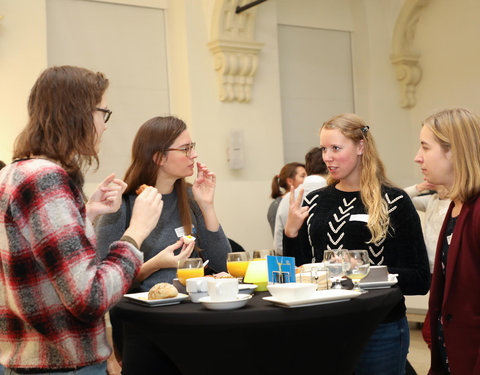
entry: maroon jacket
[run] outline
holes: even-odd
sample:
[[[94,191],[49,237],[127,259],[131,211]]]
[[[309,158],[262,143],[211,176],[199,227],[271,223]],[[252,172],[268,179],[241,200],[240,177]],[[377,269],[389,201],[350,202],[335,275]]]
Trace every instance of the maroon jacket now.
[[[429,310],[431,321],[431,332],[432,342],[430,375],[436,375],[445,374],[442,368],[440,353],[438,347],[437,321],[440,311],[443,319],[445,342],[449,364],[452,375],[468,375],[473,374],[480,375],[480,194],[478,196],[464,204],[456,222],[448,253],[446,273],[444,283],[441,268],[441,249],[447,222],[451,215],[453,203],[449,207],[439,237],[429,301]]]

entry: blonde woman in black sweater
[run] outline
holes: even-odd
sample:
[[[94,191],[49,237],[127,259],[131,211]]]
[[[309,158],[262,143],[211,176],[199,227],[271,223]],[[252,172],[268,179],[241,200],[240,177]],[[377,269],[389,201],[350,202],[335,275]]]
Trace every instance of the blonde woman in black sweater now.
[[[398,286],[405,295],[426,294],[429,288],[430,277],[428,260],[419,217],[408,195],[402,190],[397,188],[387,179],[384,167],[379,157],[369,126],[355,114],[343,114],[334,117],[323,124],[320,133],[320,147],[323,151],[323,158],[329,170],[327,187],[311,192],[306,197],[302,208],[300,200],[291,199],[284,238],[284,255],[295,256],[297,265],[322,260],[324,249],[367,249],[372,265],[386,265],[390,273],[398,274]],[[373,334],[356,366],[355,375],[404,375],[409,344],[409,332],[404,301],[397,305]]]

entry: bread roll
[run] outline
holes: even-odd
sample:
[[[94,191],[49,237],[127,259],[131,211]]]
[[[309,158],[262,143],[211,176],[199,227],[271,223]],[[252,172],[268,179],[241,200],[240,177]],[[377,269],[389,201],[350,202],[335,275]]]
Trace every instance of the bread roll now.
[[[216,279],[235,278],[233,276],[228,273],[224,272],[220,272],[220,273],[215,274],[212,276]]]
[[[166,283],[159,283],[155,285],[149,290],[148,296],[148,300],[153,300],[169,298],[175,297],[178,295],[178,291],[172,284]]]

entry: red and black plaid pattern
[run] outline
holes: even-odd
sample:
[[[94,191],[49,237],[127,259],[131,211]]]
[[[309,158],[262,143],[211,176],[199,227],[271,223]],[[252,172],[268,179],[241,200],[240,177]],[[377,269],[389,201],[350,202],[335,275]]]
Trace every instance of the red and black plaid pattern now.
[[[0,362],[10,368],[67,368],[87,365],[106,360],[112,351],[106,339],[104,316],[110,307],[118,301],[127,290],[140,268],[142,261],[142,254],[127,242],[121,241],[114,242],[106,259],[100,262],[96,254],[96,242],[93,226],[86,217],[85,205],[81,193],[63,169],[50,161],[39,159],[30,159],[16,162],[4,168],[0,174]]]

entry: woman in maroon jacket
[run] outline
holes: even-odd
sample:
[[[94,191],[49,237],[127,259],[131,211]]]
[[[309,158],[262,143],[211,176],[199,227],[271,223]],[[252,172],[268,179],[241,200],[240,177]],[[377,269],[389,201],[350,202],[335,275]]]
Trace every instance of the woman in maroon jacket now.
[[[431,319],[431,332],[432,342],[430,375],[449,374],[459,375],[480,374],[480,118],[466,109],[459,108],[441,111],[427,118],[423,123],[420,138],[421,146],[415,158],[428,182],[447,186],[452,201],[445,218],[438,242],[429,303],[429,312]]]

